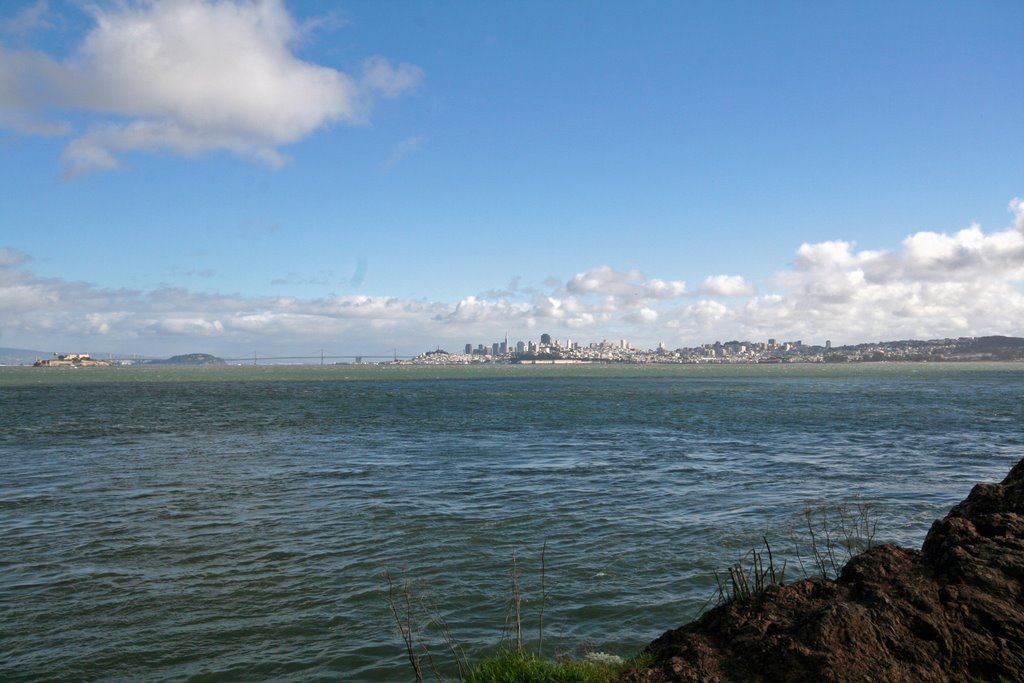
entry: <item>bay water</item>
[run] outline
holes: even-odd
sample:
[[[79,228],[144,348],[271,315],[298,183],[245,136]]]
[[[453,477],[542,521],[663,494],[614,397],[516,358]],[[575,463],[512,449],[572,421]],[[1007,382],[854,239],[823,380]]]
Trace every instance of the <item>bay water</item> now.
[[[492,652],[505,637],[513,570],[518,574],[524,638],[537,649],[543,604],[543,650],[550,655],[592,648],[628,657],[665,630],[693,619],[717,592],[716,575],[767,539],[781,549],[800,542],[803,509],[827,505],[868,503],[877,526],[876,541],[919,547],[930,525],[981,481],[997,481],[1024,455],[1024,363],[835,365],[484,367],[341,366],[182,368],[0,368],[0,680],[268,680],[399,681],[413,678],[386,597],[385,571],[415,599],[417,636],[432,649],[441,674],[453,676],[452,662],[427,612],[439,613],[470,658]],[[799,579],[807,569],[790,557],[786,577]]]

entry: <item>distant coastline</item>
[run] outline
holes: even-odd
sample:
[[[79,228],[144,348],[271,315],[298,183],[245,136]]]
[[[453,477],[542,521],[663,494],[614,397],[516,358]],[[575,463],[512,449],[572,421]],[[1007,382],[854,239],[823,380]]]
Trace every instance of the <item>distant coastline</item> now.
[[[53,354],[49,359],[40,351],[0,348],[0,365],[12,366],[63,367],[149,366],[292,365],[338,365],[484,365],[711,364],[743,364],[925,362],[1024,361],[1024,337],[992,336],[920,340],[900,340],[837,346],[806,345],[798,341],[780,343],[739,341],[717,342],[696,347],[669,349],[662,345],[655,349],[638,349],[624,341],[616,343],[602,342],[585,346],[575,343],[549,339],[547,344],[531,344],[522,350],[506,345],[504,350],[481,346],[467,353],[452,353],[439,348],[411,357],[354,356],[274,356],[269,358],[227,359],[204,353],[183,354],[165,359],[142,358],[138,356],[97,358],[88,353]],[[351,359],[351,362],[337,362],[337,359]]]
[[[806,345],[799,341],[779,344],[772,340],[766,342],[732,341],[671,350],[661,345],[657,349],[643,350],[631,347],[625,340],[618,344],[603,342],[586,346],[549,340],[541,345],[532,344],[526,349],[499,351],[497,347],[490,351],[483,345],[471,353],[450,353],[440,349],[395,363],[418,365],[457,365],[487,363],[528,364],[576,364],[599,363],[644,364],[744,364],[911,362],[1024,361],[1024,337],[986,336],[951,339],[906,340],[839,346]]]

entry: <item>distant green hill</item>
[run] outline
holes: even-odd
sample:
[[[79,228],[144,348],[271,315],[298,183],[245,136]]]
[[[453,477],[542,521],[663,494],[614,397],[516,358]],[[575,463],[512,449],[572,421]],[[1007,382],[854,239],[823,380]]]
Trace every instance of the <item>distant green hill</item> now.
[[[150,365],[187,365],[192,366],[215,365],[226,365],[226,362],[221,358],[209,354],[199,353],[192,353],[194,354],[179,355],[168,358],[169,359],[146,361]]]

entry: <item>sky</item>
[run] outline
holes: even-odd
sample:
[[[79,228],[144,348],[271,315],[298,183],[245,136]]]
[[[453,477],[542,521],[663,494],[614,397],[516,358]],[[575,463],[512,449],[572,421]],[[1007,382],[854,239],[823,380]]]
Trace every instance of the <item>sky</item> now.
[[[234,0],[6,0],[0,4],[0,346],[58,352],[166,355],[201,352],[225,356],[418,353],[503,340],[537,340],[542,333],[582,342],[626,339],[639,347],[688,347],[716,341],[777,339],[816,344],[1024,333],[1024,2],[549,2]]]

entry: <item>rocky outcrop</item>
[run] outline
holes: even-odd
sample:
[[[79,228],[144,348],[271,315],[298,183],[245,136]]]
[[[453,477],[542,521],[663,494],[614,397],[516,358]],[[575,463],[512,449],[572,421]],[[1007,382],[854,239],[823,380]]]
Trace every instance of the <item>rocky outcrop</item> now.
[[[968,497],[932,526],[920,551],[886,545],[875,547],[848,562],[837,580],[806,580],[784,586],[774,586],[750,600],[718,607],[691,624],[667,632],[647,646],[655,661],[653,668],[631,672],[624,679],[636,683],[659,683],[671,681],[909,681],[1024,681],[1024,460],[1020,461],[1001,484],[978,484]]]

